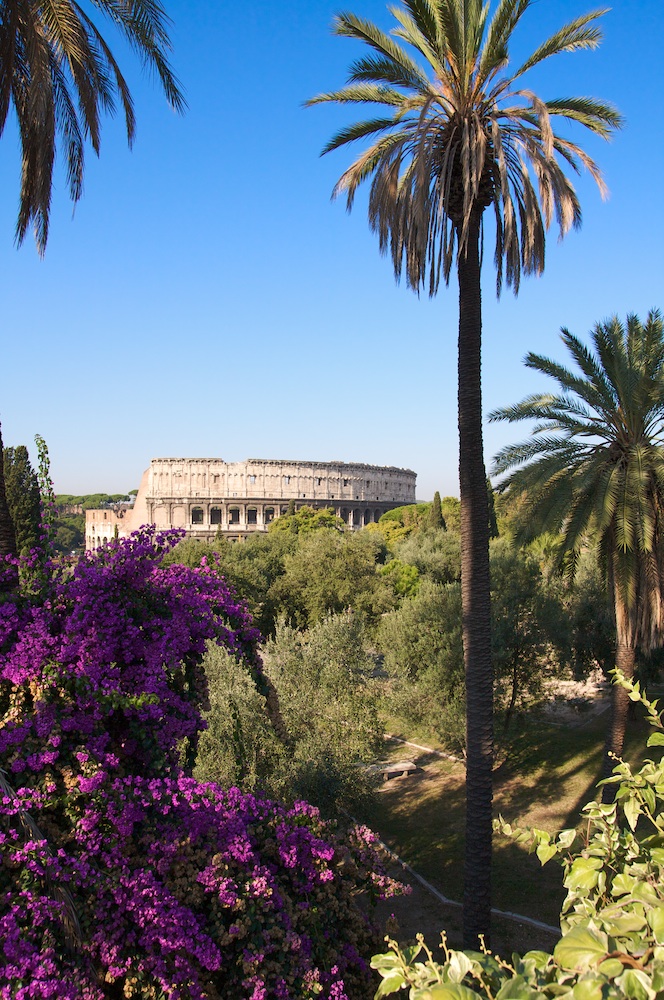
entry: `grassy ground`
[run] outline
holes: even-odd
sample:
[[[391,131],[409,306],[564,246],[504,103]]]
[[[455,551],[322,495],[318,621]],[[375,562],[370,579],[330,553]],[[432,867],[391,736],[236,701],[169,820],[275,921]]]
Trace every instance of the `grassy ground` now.
[[[462,900],[465,808],[463,766],[399,745],[385,743],[385,759],[412,760],[422,769],[411,777],[391,779],[382,786],[374,803],[362,817],[403,860],[448,898]],[[538,721],[521,730],[514,741],[513,751],[495,773],[494,812],[511,822],[553,831],[578,824],[580,808],[595,795],[608,716],[604,714],[580,727],[555,727]],[[498,834],[494,840],[493,894],[495,908],[513,912],[556,926],[563,895],[561,867],[554,861],[542,868],[535,857]],[[641,760],[649,728],[637,719],[631,722],[624,758],[636,763]],[[457,908],[446,909],[421,899],[418,890],[413,909],[432,908],[444,916],[452,941],[457,937],[460,922]],[[497,937],[504,942],[503,947],[522,947],[521,934],[512,922],[497,920]],[[414,932],[406,906],[401,917],[403,936],[409,938]],[[412,741],[431,746],[422,732]],[[533,947],[533,932],[527,929],[528,947]],[[536,946],[548,947],[544,936]],[[411,740],[411,735],[400,732],[395,734]],[[429,916],[420,913],[419,920],[429,921]]]

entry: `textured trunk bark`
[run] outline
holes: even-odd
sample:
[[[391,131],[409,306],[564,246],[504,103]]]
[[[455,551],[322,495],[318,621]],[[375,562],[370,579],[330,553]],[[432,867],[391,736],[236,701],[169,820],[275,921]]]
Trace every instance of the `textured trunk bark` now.
[[[9,511],[6,498],[4,471],[4,452],[1,432],[0,428],[0,599],[7,594],[12,592],[16,588],[18,581],[17,573],[5,566],[4,558],[8,555],[16,556],[16,542],[14,526]]]
[[[630,700],[627,692],[622,686],[613,684],[612,693],[611,717],[606,739],[602,770],[602,779],[610,776],[616,763],[614,757],[622,757]],[[623,673],[626,678],[631,680],[634,676],[636,648],[618,640],[616,655],[616,667]],[[614,784],[603,787],[602,794],[602,801],[608,803],[613,802],[617,788]]]
[[[480,215],[471,222],[466,252],[458,258],[459,290],[458,396],[460,497],[461,507],[462,598],[463,640],[466,686],[467,771],[466,776],[466,829],[463,918],[464,948],[477,948],[479,934],[489,941],[491,912],[493,722],[493,672],[491,654],[488,509],[486,478],[483,455],[481,382],[481,298],[479,249]]]

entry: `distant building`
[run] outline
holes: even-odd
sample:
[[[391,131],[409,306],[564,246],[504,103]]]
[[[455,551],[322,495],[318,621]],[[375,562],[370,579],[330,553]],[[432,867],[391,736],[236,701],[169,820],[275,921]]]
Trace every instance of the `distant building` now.
[[[183,528],[188,536],[210,540],[219,532],[233,540],[266,530],[272,521],[286,512],[291,501],[298,507],[330,508],[353,530],[377,521],[383,513],[398,506],[415,502],[416,474],[410,470],[353,463],[292,461],[249,459],[245,462],[227,463],[219,459],[154,458],[143,476],[133,509],[119,507],[86,511],[86,549],[92,550],[117,537],[124,537],[144,524],[154,524],[158,529]]]

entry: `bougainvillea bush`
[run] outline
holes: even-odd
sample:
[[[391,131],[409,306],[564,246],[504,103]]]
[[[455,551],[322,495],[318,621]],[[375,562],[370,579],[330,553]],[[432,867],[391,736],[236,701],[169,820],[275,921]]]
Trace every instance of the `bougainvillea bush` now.
[[[272,1000],[321,997],[352,1000],[372,995],[366,957],[374,944],[371,926],[354,899],[359,889],[379,894],[391,890],[390,881],[379,875],[369,831],[336,832],[305,802],[287,808],[262,798],[194,780],[188,773],[201,729],[206,690],[201,657],[209,641],[223,645],[244,665],[261,692],[267,691],[250,616],[212,567],[162,566],[161,559],[178,538],[144,529],[129,539],[87,555],[72,567],[39,568],[39,579],[23,571],[23,591],[0,603],[0,998],[86,1000],[133,997],[178,1000]]]

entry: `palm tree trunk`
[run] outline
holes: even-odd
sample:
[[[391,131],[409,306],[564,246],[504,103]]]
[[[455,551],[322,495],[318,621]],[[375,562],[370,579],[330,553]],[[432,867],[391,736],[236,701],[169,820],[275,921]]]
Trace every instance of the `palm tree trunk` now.
[[[458,394],[461,541],[462,622],[466,688],[466,827],[463,920],[464,948],[477,948],[479,934],[489,941],[491,906],[493,723],[493,671],[491,654],[490,592],[488,542],[488,501],[483,453],[481,379],[481,296],[479,246],[481,217],[478,213],[471,223],[466,249],[458,259],[459,295]]]
[[[17,574],[5,567],[4,559],[7,555],[16,556],[16,542],[14,526],[10,515],[6,497],[4,470],[4,451],[1,430],[0,428],[0,599],[15,589],[18,581]]]
[[[602,779],[610,776],[616,763],[615,757],[622,757],[630,700],[627,691],[621,685],[613,684],[612,695],[611,717],[606,739],[602,770]],[[633,678],[635,668],[636,648],[619,639],[617,644],[616,657],[616,666],[629,681]],[[608,785],[603,787],[602,796],[602,801],[606,803],[613,802],[617,786],[613,785]]]

